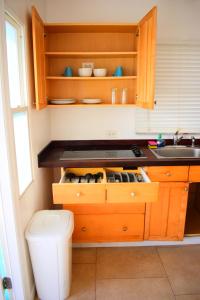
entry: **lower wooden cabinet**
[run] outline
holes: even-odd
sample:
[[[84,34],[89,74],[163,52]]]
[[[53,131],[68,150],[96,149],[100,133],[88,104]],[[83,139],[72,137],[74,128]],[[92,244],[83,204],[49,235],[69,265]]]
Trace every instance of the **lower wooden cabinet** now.
[[[189,171],[189,181],[192,182],[200,182],[200,166],[190,166]]]
[[[184,236],[184,232],[186,212],[187,207],[188,191],[189,184],[185,182],[164,182],[160,183],[159,196],[159,200],[154,203],[148,203],[146,206],[145,231],[145,235],[144,238],[148,240],[182,240]]]
[[[140,168],[137,170],[123,170],[123,168],[68,168],[66,169],[62,169],[62,175],[59,183],[53,183],[52,187],[53,193],[53,200],[54,204],[83,204],[124,203],[144,203],[148,202],[157,201],[158,197],[159,182],[151,182],[150,180],[142,168]],[[123,182],[113,183],[107,181],[107,173],[120,172],[137,173],[142,175],[143,182]],[[78,183],[66,182],[66,175],[70,173],[74,174],[79,177],[80,177],[88,173],[93,174],[102,173],[102,178],[101,182],[95,183]]]
[[[75,215],[75,227],[73,235],[73,242],[111,242],[132,241],[136,241],[143,240],[144,234],[144,214],[98,214],[92,215]]]
[[[189,167],[187,166],[156,166],[154,167],[148,167],[147,169],[147,173],[151,181],[158,182],[181,182],[188,181],[188,177]]]

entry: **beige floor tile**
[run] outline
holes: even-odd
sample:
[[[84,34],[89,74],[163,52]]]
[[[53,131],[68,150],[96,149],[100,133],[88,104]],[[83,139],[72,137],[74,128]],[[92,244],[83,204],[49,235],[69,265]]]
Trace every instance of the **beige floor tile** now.
[[[95,298],[95,264],[73,264],[72,269],[72,286],[70,296],[67,300],[94,300]]]
[[[158,251],[162,260],[172,286],[173,290],[176,295],[180,295],[200,294],[200,245],[191,245],[193,246],[170,247],[162,247],[158,248]]]
[[[152,247],[129,247],[125,248],[97,248],[97,279],[116,278],[132,278],[155,277],[166,277],[166,275],[158,254],[156,248]]]
[[[176,296],[176,300],[200,300],[200,295],[179,295],[181,296]]]
[[[96,248],[74,248],[73,247],[72,258],[73,263],[96,263]]]
[[[168,300],[175,299],[172,292],[170,285],[167,278],[147,278],[143,279],[111,279],[97,280],[96,287],[96,300]]]

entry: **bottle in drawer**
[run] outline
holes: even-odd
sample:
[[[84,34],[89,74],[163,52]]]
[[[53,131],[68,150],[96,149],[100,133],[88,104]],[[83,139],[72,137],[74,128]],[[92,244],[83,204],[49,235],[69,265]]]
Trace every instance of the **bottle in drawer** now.
[[[95,174],[88,173],[84,175],[76,175],[73,173],[66,173],[65,175],[64,182],[67,183],[101,183],[103,178],[103,173],[101,172],[99,172]]]
[[[144,178],[143,178],[142,174],[130,172],[108,172],[107,175],[107,182],[111,183],[128,182],[144,182]]]

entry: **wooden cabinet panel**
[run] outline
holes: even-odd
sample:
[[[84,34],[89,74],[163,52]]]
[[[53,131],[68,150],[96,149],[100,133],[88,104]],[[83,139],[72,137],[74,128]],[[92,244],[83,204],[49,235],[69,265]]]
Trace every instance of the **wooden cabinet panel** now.
[[[33,6],[32,11],[32,27],[33,49],[34,68],[35,90],[35,96],[36,108],[39,110],[47,106],[46,92],[46,88],[45,59],[45,51],[44,30],[44,25],[42,20],[37,12],[37,11]]]
[[[155,78],[155,58],[156,36],[156,20],[157,10],[155,6],[139,23],[139,33],[138,48],[138,70],[137,93],[137,99],[136,104],[144,108],[148,108],[152,109],[154,105],[154,100]]]
[[[63,209],[70,210],[75,214],[130,214],[135,213],[144,214],[145,212],[145,203],[108,203],[104,204],[100,203],[99,204],[95,204],[89,203],[91,204],[65,204],[63,205]]]
[[[200,166],[190,166],[189,169],[189,181],[192,182],[200,182]]]
[[[159,183],[155,182],[151,183],[148,177],[141,167],[136,173],[141,173],[143,177],[144,182],[136,182],[132,183],[128,182],[124,183],[110,183],[106,181],[106,173],[111,171],[116,172],[123,172],[123,168],[105,168],[107,169],[99,168],[78,168],[76,169],[72,168],[68,168],[62,171],[62,177],[59,183],[53,183],[53,198],[54,204],[70,204],[105,203],[109,204],[114,203],[122,204],[127,203],[141,203],[152,202],[157,201],[158,195]],[[100,172],[103,174],[102,183],[66,183],[65,180],[66,173],[73,173],[80,176],[90,173],[95,174]]]
[[[152,203],[147,204],[145,224],[145,239],[154,240],[182,240],[184,235],[184,231],[186,212],[187,206],[188,188],[189,184],[184,182],[177,182],[175,183],[160,183],[159,198],[158,202]]]
[[[144,214],[113,214],[111,215],[108,214],[104,215],[75,215],[75,227],[73,237],[73,242],[109,242],[126,241],[143,240],[144,228]]]
[[[139,183],[115,183],[107,184],[107,203],[134,203],[139,202],[137,203],[144,202],[142,203],[148,202],[152,202],[157,201],[158,197],[158,195],[159,183],[146,183],[143,182]]]
[[[99,183],[93,184],[72,184],[64,184],[60,183],[62,184],[53,184],[53,198],[54,204],[64,204],[69,203],[73,204],[88,203],[105,203],[105,188],[104,184],[97,184]]]
[[[189,167],[187,166],[163,166],[159,167],[148,167],[147,169],[147,173],[151,181],[159,181],[163,182],[174,181],[188,181],[188,175]]]
[[[74,204],[105,203],[105,197],[106,193],[105,188],[106,177],[105,172],[102,168],[69,168],[65,169],[62,169],[62,174],[61,179],[59,183],[55,183],[52,185],[53,193],[53,200],[54,204]],[[101,179],[101,183],[76,183],[66,182],[65,177],[69,173],[73,174],[79,177],[88,174],[88,173],[93,174],[102,173],[103,178]]]

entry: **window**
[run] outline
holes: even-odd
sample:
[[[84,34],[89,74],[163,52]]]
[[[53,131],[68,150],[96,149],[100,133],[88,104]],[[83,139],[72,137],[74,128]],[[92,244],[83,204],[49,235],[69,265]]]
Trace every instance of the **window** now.
[[[26,90],[25,69],[24,48],[23,29],[22,25],[12,18],[10,15],[6,14],[5,22],[6,34],[7,63],[8,67],[9,95],[10,105],[12,116],[13,125],[14,131],[15,151],[16,155],[16,161],[18,177],[19,193],[22,194],[32,180],[32,176],[31,161],[30,152],[29,129],[28,118],[27,95]]]
[[[138,109],[136,115],[136,132],[147,132],[156,133],[160,132],[165,133],[173,133],[177,130],[187,133],[200,133],[200,45],[196,44],[159,44],[157,51],[156,78],[156,94],[155,99],[157,103],[154,110],[152,111]]]

